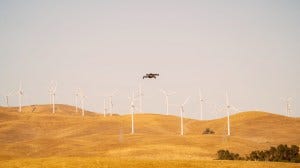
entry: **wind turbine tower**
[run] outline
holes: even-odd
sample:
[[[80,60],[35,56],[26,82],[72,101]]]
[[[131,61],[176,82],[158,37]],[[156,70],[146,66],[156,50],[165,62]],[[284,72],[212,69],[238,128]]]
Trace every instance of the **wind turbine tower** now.
[[[134,134],[135,133],[134,124],[134,117],[135,107],[134,100],[135,102],[135,97],[134,92],[133,92],[131,97],[129,97],[130,101],[130,105],[131,117],[131,134]]]
[[[140,81],[138,93],[139,99],[139,111],[142,112],[142,104],[143,106],[142,101],[142,96],[144,96],[142,89],[142,84]]]
[[[7,95],[3,96],[5,97],[5,101],[8,108],[9,106],[9,96]]]
[[[85,114],[84,106],[85,104],[85,99],[88,97],[86,96],[82,93],[81,94],[81,102],[82,116],[86,115]]]
[[[9,97],[13,95],[14,93],[15,95],[15,91],[14,90],[10,92],[8,92],[10,93],[4,96],[7,107],[9,107]]]
[[[77,114],[78,111],[78,98],[81,94],[81,90],[79,87],[77,90],[76,88],[75,95],[75,108]]]
[[[22,89],[22,83],[20,82],[18,93],[19,101],[19,112],[23,111],[22,110],[22,103],[23,93],[24,93]]]
[[[227,116],[227,135],[229,136],[231,135],[230,126],[230,110],[238,111],[238,109],[233,106],[229,104],[229,99],[227,91],[226,94],[226,104],[225,108]]]
[[[3,97],[4,105],[2,106],[6,106],[5,105],[6,100],[4,95],[1,95],[2,99]]]
[[[56,95],[55,91],[56,93],[57,83],[52,81],[49,88],[50,102],[51,105],[52,103],[52,113],[55,113],[55,93]]]
[[[199,90],[199,94],[200,108],[201,118],[199,119],[203,120],[203,104],[205,103],[206,99],[202,98],[202,93],[200,89]]]
[[[106,104],[106,99],[104,99],[104,118],[106,116],[107,110],[107,105],[106,107],[107,102]]]
[[[291,117],[291,102],[292,98],[290,97],[285,100],[286,102],[286,115],[289,117]]]
[[[112,97],[116,95],[117,91],[116,89],[109,97],[108,95],[109,99],[109,108],[110,116],[112,116],[113,110],[113,108]]]
[[[180,123],[181,127],[181,131],[180,135],[183,136],[184,134],[183,120],[184,106],[188,101],[190,98],[189,96],[188,99],[187,97],[183,104],[182,103],[180,107],[181,119],[181,125]]]
[[[168,92],[163,89],[159,90],[164,94],[165,98],[166,106],[166,115],[169,115],[169,96],[176,94],[176,92]]]

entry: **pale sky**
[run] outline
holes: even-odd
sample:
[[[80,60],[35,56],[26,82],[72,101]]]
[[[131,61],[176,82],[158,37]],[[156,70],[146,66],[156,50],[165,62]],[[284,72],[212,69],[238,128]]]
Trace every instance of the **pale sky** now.
[[[74,91],[77,87],[81,87],[87,97],[86,108],[96,112],[103,112],[103,97],[118,88],[118,94],[112,99],[117,113],[124,114],[128,113],[130,91],[138,87],[138,83],[142,81],[144,92],[144,111],[154,113],[165,113],[164,97],[159,91],[161,87],[178,93],[170,97],[170,104],[181,104],[187,96],[192,97],[185,107],[185,117],[200,119],[198,93],[200,87],[207,102],[204,107],[204,119],[214,118],[215,104],[219,108],[225,104],[225,92],[228,91],[231,104],[241,110],[260,110],[280,114],[285,114],[285,105],[281,98],[292,97],[292,115],[300,117],[300,97],[300,1],[294,0],[210,0],[203,1],[197,0],[190,1],[156,0],[147,1],[135,0],[122,0],[118,1],[100,0],[95,1],[89,0],[50,0],[46,1],[32,0],[0,0],[0,76],[1,81],[0,94],[4,95],[14,89],[18,89],[19,81],[23,82],[24,104],[49,104],[48,86],[51,80],[57,80],[57,103],[74,105]],[[157,80],[142,80],[142,76],[150,71],[161,74]],[[15,96],[10,98],[10,105],[18,106],[17,96]],[[177,107],[170,107],[170,113],[174,115],[180,115]],[[0,105],[5,106],[4,98],[0,98]],[[217,115],[224,116],[224,112]]]

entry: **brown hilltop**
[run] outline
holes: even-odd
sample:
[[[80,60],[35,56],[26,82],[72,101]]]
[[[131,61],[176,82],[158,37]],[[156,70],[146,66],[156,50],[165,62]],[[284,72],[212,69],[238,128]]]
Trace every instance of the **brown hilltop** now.
[[[178,159],[197,159],[202,158],[213,159],[217,150],[222,149],[227,149],[241,154],[245,154],[257,149],[266,149],[273,145],[283,144],[293,144],[300,145],[300,118],[291,118],[264,112],[244,112],[231,116],[231,130],[232,136],[226,137],[226,118],[222,118],[213,120],[201,121],[190,119],[184,119],[185,132],[185,136],[179,136],[180,127],[179,123],[181,119],[176,116],[170,116],[155,114],[135,114],[135,127],[136,134],[131,135],[131,115],[117,116],[109,116],[105,117],[96,113],[90,112],[86,112],[86,116],[82,117],[80,110],[76,114],[75,107],[66,105],[56,105],[56,113],[52,115],[52,110],[50,105],[36,105],[36,110],[32,112],[33,106],[24,107],[21,113],[17,112],[18,108],[14,107],[8,108],[4,107],[0,107],[0,158],[4,159],[30,157],[71,156],[101,156],[106,157]],[[206,128],[210,128],[215,131],[215,135],[202,135],[202,131]]]

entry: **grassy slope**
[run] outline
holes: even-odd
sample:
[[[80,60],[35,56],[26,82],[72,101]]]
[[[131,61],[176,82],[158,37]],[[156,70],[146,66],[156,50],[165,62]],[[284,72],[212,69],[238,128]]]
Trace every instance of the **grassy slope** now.
[[[23,113],[18,113],[16,108],[0,108],[0,159],[34,158],[47,157],[85,157],[89,156],[110,157],[126,159],[151,159],[176,160],[207,159],[213,159],[217,150],[222,149],[227,149],[241,154],[245,154],[257,149],[267,149],[272,145],[277,145],[281,143],[300,145],[300,119],[290,118],[273,114],[260,112],[245,112],[232,116],[232,136],[228,138],[224,135],[226,131],[226,118],[207,121],[200,121],[189,119],[185,119],[185,136],[179,136],[179,118],[175,116],[171,116],[148,114],[139,114],[135,115],[136,134],[131,136],[131,115],[120,116],[104,117],[91,112],[87,112],[85,117],[81,117],[80,113],[75,113],[74,107],[63,105],[57,105],[57,114],[51,114],[51,109],[49,105],[43,105],[37,106],[35,112],[32,112],[32,107],[25,107]],[[217,133],[214,135],[201,135],[201,132],[207,127],[211,128]]]

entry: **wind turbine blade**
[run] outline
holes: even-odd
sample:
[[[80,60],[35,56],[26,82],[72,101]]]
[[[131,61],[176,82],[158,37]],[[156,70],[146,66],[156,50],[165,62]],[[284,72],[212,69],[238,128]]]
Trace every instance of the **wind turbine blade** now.
[[[198,91],[199,99],[202,100],[202,93],[200,89]]]
[[[55,82],[53,91],[55,94],[57,86],[57,82]]]
[[[189,101],[190,97],[191,96],[187,97],[183,104],[181,105],[183,106]]]
[[[216,108],[217,112],[222,113],[226,111],[226,108],[217,108],[217,110]]]
[[[165,96],[167,94],[165,90],[164,89],[160,89],[160,93],[161,91]]]
[[[231,105],[231,107],[230,105],[231,109],[237,112],[241,111],[240,110],[234,106]]]
[[[17,91],[15,90],[13,90],[10,92],[9,93],[7,96],[11,96],[17,94]]]
[[[48,89],[48,90],[50,94],[55,92],[56,88],[56,85],[53,80],[50,82],[50,85]]]
[[[229,105],[229,101],[228,92],[226,90],[226,105],[228,106]]]
[[[116,88],[111,95],[111,96],[115,96],[118,92],[118,90]]]
[[[82,95],[81,90],[81,88],[77,88],[75,91],[75,95],[77,96],[81,96]]]
[[[23,91],[22,90],[22,82],[20,80],[19,87],[19,92]]]
[[[84,93],[82,93],[82,89],[80,88],[78,88],[78,93],[80,96]]]

